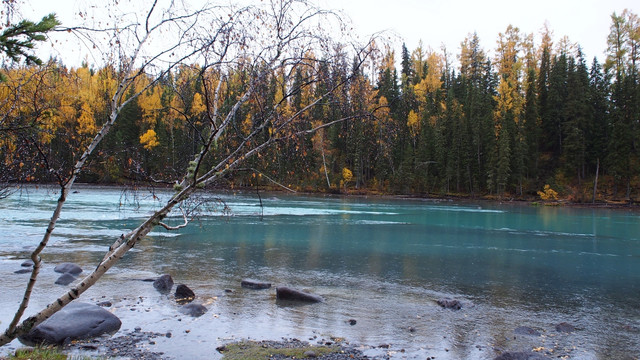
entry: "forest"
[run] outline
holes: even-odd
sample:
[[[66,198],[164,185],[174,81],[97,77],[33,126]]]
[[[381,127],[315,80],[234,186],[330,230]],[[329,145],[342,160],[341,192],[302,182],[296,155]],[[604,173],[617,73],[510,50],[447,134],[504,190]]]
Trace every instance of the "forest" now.
[[[292,136],[285,136],[209,186],[228,188],[281,187],[301,191],[531,199],[555,197],[575,202],[634,201],[640,194],[640,87],[639,83],[640,19],[628,10],[612,16],[605,60],[585,59],[580,47],[566,38],[554,39],[551,30],[545,27],[538,36],[524,33],[512,25],[499,35],[494,49],[487,50],[475,33],[462,40],[459,55],[421,45],[412,50],[403,45],[399,51],[381,41],[369,44],[370,57],[364,63],[340,47],[305,54],[305,61],[271,71],[256,87],[258,95],[243,103],[233,117],[231,130],[214,142],[211,165],[227,158],[246,137],[258,130],[257,142],[283,130]],[[174,179],[194,165],[187,161],[201,152],[208,126],[204,116],[214,107],[230,108],[242,93],[251,68],[240,60],[222,82],[220,72],[195,62],[166,71],[158,82],[147,76],[137,77],[127,96],[138,96],[121,110],[110,134],[99,145],[78,177],[79,182],[106,184],[174,184]],[[114,65],[69,67],[56,58],[40,64],[4,65],[0,90],[0,141],[1,183],[56,182],[79,157],[110,114],[109,100],[124,74]],[[279,129],[276,121],[264,127],[264,109],[278,107],[280,116],[295,118],[291,127]],[[220,88],[221,96],[212,98],[205,89]],[[349,119],[323,128],[337,119]],[[307,136],[309,128],[319,129]]]

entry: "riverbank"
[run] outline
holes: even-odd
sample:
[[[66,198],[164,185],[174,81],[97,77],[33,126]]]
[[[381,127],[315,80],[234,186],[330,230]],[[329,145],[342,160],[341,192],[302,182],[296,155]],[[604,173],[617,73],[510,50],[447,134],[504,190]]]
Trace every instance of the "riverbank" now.
[[[279,194],[294,194],[304,196],[331,198],[410,200],[434,202],[454,202],[463,204],[480,203],[503,205],[555,206],[579,208],[608,209],[615,209],[636,212],[640,212],[640,201],[631,200],[624,200],[612,198],[608,199],[599,199],[595,202],[576,202],[566,198],[561,198],[547,201],[541,200],[539,196],[521,196],[517,197],[509,196],[454,194],[388,194],[366,189],[349,189],[331,192],[308,189],[297,191],[276,186],[262,186],[258,188],[240,187],[207,187],[204,191],[208,193],[217,193],[229,195],[236,194],[242,194],[259,198]],[[87,183],[75,183],[72,192],[77,192],[83,189],[117,189],[121,191],[123,199],[136,197],[136,192],[145,191],[153,195],[154,191],[171,191],[172,187],[166,184],[119,184],[107,183],[103,184]],[[48,187],[55,191],[59,189],[56,184],[40,184],[31,183],[10,186],[15,186],[17,190],[5,190],[6,194],[17,191],[23,186],[30,187]]]
[[[217,352],[222,355],[224,360],[302,359],[337,360],[370,360],[383,359],[383,357],[371,357],[364,355],[362,351],[340,339],[322,340],[314,344],[294,338],[277,340],[246,340],[227,343],[216,348]],[[64,347],[62,351],[73,356],[84,356],[92,358],[111,358],[145,360],[161,360],[168,359],[164,353],[150,350],[149,345],[155,344],[155,339],[163,337],[171,337],[171,333],[164,334],[149,332],[143,332],[138,330],[110,338],[100,338],[84,341],[75,342]]]

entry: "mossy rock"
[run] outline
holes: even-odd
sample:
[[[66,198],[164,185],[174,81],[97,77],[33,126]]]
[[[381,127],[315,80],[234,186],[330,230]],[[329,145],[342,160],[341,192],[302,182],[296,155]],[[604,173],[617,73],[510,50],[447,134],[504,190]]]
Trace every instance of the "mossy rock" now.
[[[327,354],[338,353],[342,351],[341,346],[316,346],[303,342],[297,341],[293,342],[279,343],[264,341],[259,342],[246,340],[239,342],[233,343],[222,346],[217,349],[223,355],[223,359],[228,360],[257,360],[268,359],[277,356],[282,356],[289,358],[302,359],[320,357]],[[308,355],[313,354],[313,356]]]

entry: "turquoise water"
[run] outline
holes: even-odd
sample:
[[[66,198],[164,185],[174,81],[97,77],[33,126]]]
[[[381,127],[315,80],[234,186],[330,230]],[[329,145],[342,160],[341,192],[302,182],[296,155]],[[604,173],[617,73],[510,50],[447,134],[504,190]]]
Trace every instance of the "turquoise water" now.
[[[88,301],[106,296],[115,299],[114,311],[122,318],[126,328],[140,325],[147,331],[174,331],[172,339],[158,340],[151,350],[164,352],[169,357],[209,358],[219,356],[213,349],[226,341],[240,338],[269,339],[292,337],[315,341],[337,337],[362,346],[366,353],[394,358],[491,359],[503,351],[530,351],[535,348],[548,355],[584,359],[638,359],[640,352],[640,214],[622,210],[535,206],[512,204],[327,197],[261,193],[263,208],[256,193],[206,194],[195,201],[202,211],[189,227],[173,233],[156,229],[123,259],[96,287],[84,295]],[[70,260],[90,269],[114,239],[136,225],[169,194],[144,188],[134,192],[111,188],[80,187],[71,195],[44,260],[48,265]],[[1,325],[7,323],[17,297],[28,276],[11,274],[32,247],[39,242],[57,196],[46,189],[29,188],[0,201],[0,269],[8,280],[7,290],[2,295]],[[178,321],[176,305],[136,279],[155,276],[169,272],[178,283],[188,284],[211,310],[203,317]],[[289,308],[276,304],[273,291],[247,291],[238,286],[242,278],[255,278],[305,289],[326,297],[325,304]],[[65,289],[52,284],[56,276],[45,267],[34,304],[45,304]],[[444,297],[461,299],[466,307],[456,312],[439,308],[435,301]],[[542,332],[540,337],[514,336],[513,329],[525,325]],[[573,334],[556,333],[554,325],[566,321],[578,328]],[[169,221],[179,224],[182,218],[176,214]],[[388,350],[376,347],[381,344],[392,344]],[[356,326],[349,325],[348,319],[357,319]]]

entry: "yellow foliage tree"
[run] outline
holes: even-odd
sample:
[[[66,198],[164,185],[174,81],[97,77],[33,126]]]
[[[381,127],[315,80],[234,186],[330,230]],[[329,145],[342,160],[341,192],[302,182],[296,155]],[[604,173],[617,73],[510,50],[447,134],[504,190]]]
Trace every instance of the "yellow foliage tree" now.
[[[345,167],[342,171],[342,179],[340,182],[342,187],[343,186],[344,186],[346,190],[346,185],[353,180],[353,174],[351,170]]]
[[[201,114],[207,110],[207,109],[202,96],[200,93],[195,93],[193,97],[193,100],[191,110],[192,116],[197,116]]]
[[[138,104],[142,112],[142,119],[144,123],[151,126],[155,125],[158,111],[162,108],[161,97],[161,90],[159,86],[156,86],[151,89],[142,93],[138,98]]]
[[[345,167],[342,171],[342,176],[345,183],[351,182],[353,178],[353,174],[351,170]]]
[[[543,201],[556,200],[558,200],[558,193],[550,187],[547,183],[544,187],[543,191],[538,191],[537,193]]]
[[[418,115],[415,111],[411,110],[408,116],[407,125],[413,137],[415,137],[419,134],[420,128],[420,123]]]
[[[148,129],[144,134],[140,136],[140,142],[143,146],[145,149],[150,150],[159,145],[159,141],[157,140],[157,136],[156,132],[152,129]]]

